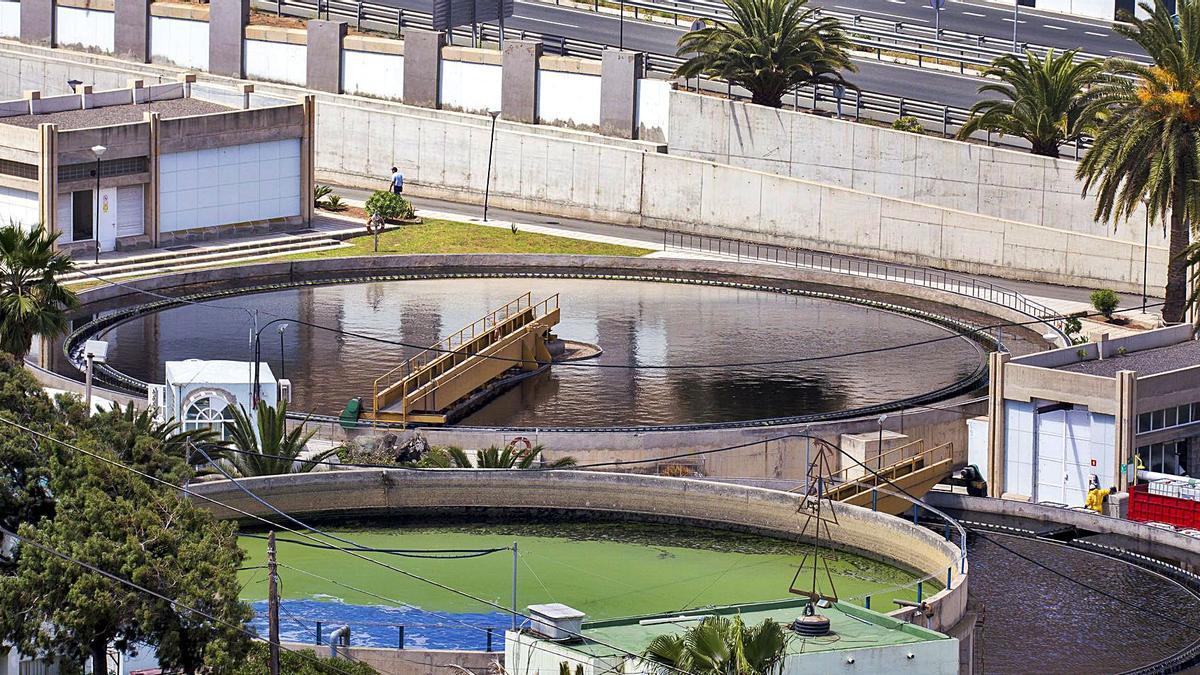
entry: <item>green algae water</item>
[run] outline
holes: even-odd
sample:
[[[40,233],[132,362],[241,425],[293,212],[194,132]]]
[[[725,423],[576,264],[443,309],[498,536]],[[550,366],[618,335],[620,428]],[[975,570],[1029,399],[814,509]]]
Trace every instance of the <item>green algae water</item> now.
[[[773,538],[690,527],[628,523],[557,523],[553,524],[463,525],[431,527],[332,528],[328,531],[368,547],[415,550],[472,550],[510,547],[517,542],[517,602],[520,609],[535,603],[560,602],[586,612],[590,620],[786,598],[800,562],[811,546]],[[277,548],[285,601],[321,601],[368,606],[396,606],[396,600],[426,611],[454,615],[496,611],[483,605],[337,551],[312,548],[289,542],[297,537],[284,533]],[[886,612],[896,608],[891,599],[914,600],[917,575],[859,555],[823,550],[817,576],[819,590],[861,604],[869,594],[873,609]],[[374,553],[364,555],[508,607],[511,601],[512,551],[505,550],[478,557],[459,559],[416,558]],[[265,570],[249,569],[242,572],[243,598],[253,602],[267,598]],[[248,554],[245,567],[265,565],[266,540],[242,536],[240,542]],[[796,587],[812,587],[812,557]],[[357,592],[304,573],[330,578],[363,591]],[[935,584],[925,583],[925,596],[938,591]]]

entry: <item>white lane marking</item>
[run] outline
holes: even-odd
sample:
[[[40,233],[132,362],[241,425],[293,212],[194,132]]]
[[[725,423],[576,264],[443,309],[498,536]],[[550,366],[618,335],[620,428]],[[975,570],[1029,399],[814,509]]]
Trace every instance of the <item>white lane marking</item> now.
[[[871,10],[862,10],[859,8],[840,5],[833,5],[833,7],[854,12],[857,14],[862,14],[883,16],[902,20],[905,22],[920,22],[929,23],[929,19],[927,19]]]
[[[1013,22],[1013,18],[1007,18],[1007,17],[1002,19],[1003,21],[1008,22]],[[1018,20],[1018,24],[1023,24],[1028,23],[1024,20]]]
[[[573,28],[577,28],[581,27],[575,24],[559,22],[524,16],[513,16],[516,18],[526,21],[530,21],[566,27]]]
[[[1099,37],[1109,37],[1109,34],[1105,33],[1096,32],[1090,31],[1083,31],[1088,35]]]
[[[1043,24],[1043,27],[1056,30],[1064,31],[1069,30],[1065,27],[1059,26],[1051,24]]]
[[[887,1],[893,4],[898,4],[903,5],[905,4],[904,0],[889,0]]]
[[[969,16],[975,17],[986,18],[985,14],[967,11],[963,10],[962,14]]]
[[[1145,54],[1139,54],[1127,52],[1116,50],[1110,50],[1109,49],[1110,53],[1119,54],[1140,59],[1144,59],[1147,58]]]

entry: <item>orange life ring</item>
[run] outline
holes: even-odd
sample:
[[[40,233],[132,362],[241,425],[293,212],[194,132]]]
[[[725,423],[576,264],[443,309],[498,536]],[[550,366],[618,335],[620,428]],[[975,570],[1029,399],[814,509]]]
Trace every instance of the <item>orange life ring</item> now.
[[[508,447],[512,449],[516,449],[518,445],[522,445],[524,447],[519,451],[523,453],[532,450],[533,445],[527,437],[519,436],[511,439],[508,444]]]

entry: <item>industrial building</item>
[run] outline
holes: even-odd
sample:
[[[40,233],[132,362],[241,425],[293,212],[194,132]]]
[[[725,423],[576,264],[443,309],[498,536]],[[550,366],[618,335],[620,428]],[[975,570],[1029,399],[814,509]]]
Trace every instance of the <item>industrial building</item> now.
[[[1195,476],[1200,472],[1200,349],[1191,325],[1181,325],[1013,358],[1004,352],[991,354],[991,395],[987,437],[987,456],[976,461],[990,467],[988,481],[991,495],[1076,506],[1084,505],[1090,476],[1095,475],[1102,486],[1127,491],[1137,468],[1165,474]]]
[[[103,91],[75,82],[77,93],[43,98],[39,91],[27,91],[21,100],[0,101],[0,223],[50,227],[60,234],[58,245],[76,257],[89,258],[102,252],[166,246],[235,233],[305,228],[311,219],[313,176],[313,103],[267,100],[251,106],[251,86],[227,94],[209,86],[209,96],[201,96],[191,74],[176,82],[147,86],[140,80],[131,80],[127,88]]]

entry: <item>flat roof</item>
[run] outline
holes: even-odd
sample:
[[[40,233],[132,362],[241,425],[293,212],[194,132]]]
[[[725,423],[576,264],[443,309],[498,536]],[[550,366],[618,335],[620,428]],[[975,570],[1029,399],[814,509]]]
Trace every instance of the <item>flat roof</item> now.
[[[1122,370],[1136,371],[1140,375],[1150,375],[1200,365],[1200,341],[1188,340],[1176,344],[1131,352],[1123,355],[1113,355],[1101,360],[1095,359],[1066,364],[1058,367],[1059,370],[1108,377],[1112,377]]]
[[[36,128],[39,124],[48,123],[58,124],[61,130],[108,126],[141,122],[145,112],[151,111],[159,113],[165,119],[191,116],[230,111],[234,108],[204,100],[193,98],[177,98],[147,103],[116,105],[96,108],[30,115],[22,115],[0,118],[0,123],[29,128]]]
[[[253,384],[253,370],[250,363],[238,361],[189,359],[182,361],[166,361],[165,368],[167,381],[176,384],[181,384],[197,382],[216,385]],[[269,365],[264,362],[259,367],[259,383],[268,386],[275,384],[275,379]]]
[[[659,635],[680,633],[697,624],[696,620],[677,622],[643,624],[645,620],[680,617],[731,616],[740,614],[747,625],[755,625],[770,617],[785,627],[802,615],[807,600],[788,599],[776,601],[622,618],[583,624],[581,632],[585,639],[583,643],[563,645],[594,657],[612,657],[627,652],[640,653]],[[788,655],[908,644],[950,639],[940,633],[847,603],[837,602],[826,608],[817,608],[816,612],[830,619],[831,635],[815,638],[802,638],[798,636],[789,642]]]

